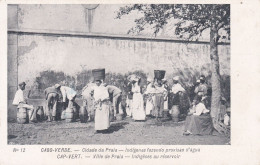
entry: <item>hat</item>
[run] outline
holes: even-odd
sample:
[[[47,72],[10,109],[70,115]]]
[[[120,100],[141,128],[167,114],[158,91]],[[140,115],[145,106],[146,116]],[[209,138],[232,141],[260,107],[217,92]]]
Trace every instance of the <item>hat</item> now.
[[[22,82],[17,85],[21,86],[25,86],[27,84],[24,82]]]
[[[176,76],[174,77],[173,78],[174,81],[179,81],[179,76]]]
[[[59,84],[55,84],[54,87],[56,88],[58,88],[62,85]]]

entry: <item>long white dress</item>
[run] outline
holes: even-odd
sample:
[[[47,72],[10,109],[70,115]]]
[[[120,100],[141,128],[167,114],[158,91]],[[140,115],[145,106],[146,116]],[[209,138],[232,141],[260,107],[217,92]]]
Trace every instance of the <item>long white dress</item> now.
[[[109,100],[109,96],[107,88],[105,87],[101,84],[100,86],[95,86],[94,89],[94,97],[95,101],[101,100],[101,101],[97,103],[95,114],[95,130],[104,130],[108,129],[110,125],[109,114],[110,109]]]
[[[144,107],[143,97],[141,93],[141,90],[139,85],[135,84],[135,86],[134,84],[132,88],[133,96],[133,107],[132,112],[133,110],[132,114],[133,112],[132,116],[134,120],[145,120],[146,117]]]

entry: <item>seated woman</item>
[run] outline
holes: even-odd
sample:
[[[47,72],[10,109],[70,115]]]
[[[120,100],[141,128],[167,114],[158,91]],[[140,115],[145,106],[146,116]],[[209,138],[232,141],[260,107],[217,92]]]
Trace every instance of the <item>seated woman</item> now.
[[[199,97],[198,98],[196,104],[190,111],[187,117],[186,117],[184,135],[191,135],[189,134],[198,135],[208,135],[212,134],[213,129],[213,125],[211,117],[209,113],[209,112],[208,108],[207,110],[204,104],[201,96]]]

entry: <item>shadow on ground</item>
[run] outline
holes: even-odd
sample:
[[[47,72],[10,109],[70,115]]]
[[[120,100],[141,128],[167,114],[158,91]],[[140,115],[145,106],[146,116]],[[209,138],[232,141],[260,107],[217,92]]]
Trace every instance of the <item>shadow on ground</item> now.
[[[120,129],[124,129],[125,127],[124,126],[130,123],[128,122],[120,122],[122,123],[117,123],[111,124],[108,130],[103,133],[104,134],[111,134],[111,133],[119,131]]]

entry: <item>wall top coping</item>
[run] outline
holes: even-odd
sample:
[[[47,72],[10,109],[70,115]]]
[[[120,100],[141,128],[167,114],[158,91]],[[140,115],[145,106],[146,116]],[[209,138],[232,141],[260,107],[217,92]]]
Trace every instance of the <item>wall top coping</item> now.
[[[155,37],[134,36],[120,35],[115,35],[96,33],[87,33],[67,31],[50,30],[30,29],[8,29],[8,34],[30,35],[37,35],[50,36],[69,37],[91,38],[95,38],[112,39],[129,40],[140,41],[144,41],[163,42],[167,42],[193,44],[210,44],[210,42],[204,41],[196,41],[178,40],[169,38]],[[221,42],[217,44],[220,45],[230,45],[230,42]]]

